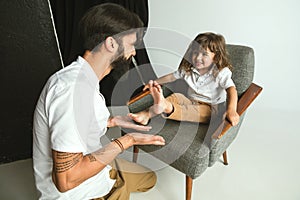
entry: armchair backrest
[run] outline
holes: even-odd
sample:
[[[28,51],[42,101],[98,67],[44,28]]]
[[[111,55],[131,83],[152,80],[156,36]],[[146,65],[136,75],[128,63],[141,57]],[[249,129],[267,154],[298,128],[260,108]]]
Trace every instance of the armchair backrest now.
[[[245,92],[248,87],[249,87],[253,80],[254,72],[254,52],[252,48],[250,47],[238,45],[228,44],[226,46],[229,56],[231,62],[233,66],[233,80],[235,83],[237,90],[239,96]]]

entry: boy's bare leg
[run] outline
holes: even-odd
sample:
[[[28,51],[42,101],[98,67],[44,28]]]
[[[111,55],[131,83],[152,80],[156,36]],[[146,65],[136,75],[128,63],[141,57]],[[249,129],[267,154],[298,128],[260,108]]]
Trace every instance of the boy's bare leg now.
[[[151,118],[164,112],[164,113],[168,114],[172,112],[173,108],[173,105],[163,97],[163,92],[160,85],[155,81],[149,81],[149,89],[154,101],[154,105],[149,108],[149,110],[142,111],[135,114],[131,113],[128,114],[128,116],[132,118],[135,121],[143,125],[147,125],[150,118]]]

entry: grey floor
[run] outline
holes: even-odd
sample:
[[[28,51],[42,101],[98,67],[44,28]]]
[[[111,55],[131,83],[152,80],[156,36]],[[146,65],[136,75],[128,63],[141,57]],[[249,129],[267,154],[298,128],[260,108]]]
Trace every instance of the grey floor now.
[[[237,138],[228,150],[228,155],[229,165],[225,166],[220,162],[217,163],[194,181],[192,200],[199,200],[281,200],[285,199],[290,200],[300,200],[300,158],[299,154],[300,138],[300,132],[298,127],[299,112],[275,111],[262,111],[250,109],[242,126],[239,134]],[[32,171],[32,161],[29,159],[6,164],[0,165],[0,200],[29,200],[36,199]],[[170,167],[166,166],[157,171],[158,181],[155,187],[147,193],[133,193],[130,200],[183,200],[185,195],[184,193],[185,176],[181,173]]]

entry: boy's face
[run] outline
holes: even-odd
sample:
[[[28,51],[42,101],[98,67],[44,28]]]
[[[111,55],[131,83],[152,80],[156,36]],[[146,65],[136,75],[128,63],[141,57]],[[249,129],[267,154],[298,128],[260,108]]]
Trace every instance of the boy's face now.
[[[214,56],[216,55],[207,48],[206,50],[200,48],[199,50],[194,50],[192,54],[192,58],[193,66],[198,70],[204,69],[209,67],[213,64]]]

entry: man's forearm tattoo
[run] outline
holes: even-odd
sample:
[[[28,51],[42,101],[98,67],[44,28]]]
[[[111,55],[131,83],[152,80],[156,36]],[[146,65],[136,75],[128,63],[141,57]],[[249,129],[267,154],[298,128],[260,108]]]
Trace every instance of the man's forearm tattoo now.
[[[80,160],[83,156],[81,155],[83,154],[73,153],[57,152],[55,156],[56,156],[56,162],[54,164],[55,169],[56,173],[61,173],[66,171],[70,169],[76,165]]]
[[[89,158],[90,162],[95,162],[96,160],[96,159],[93,155],[89,154],[85,155]]]

